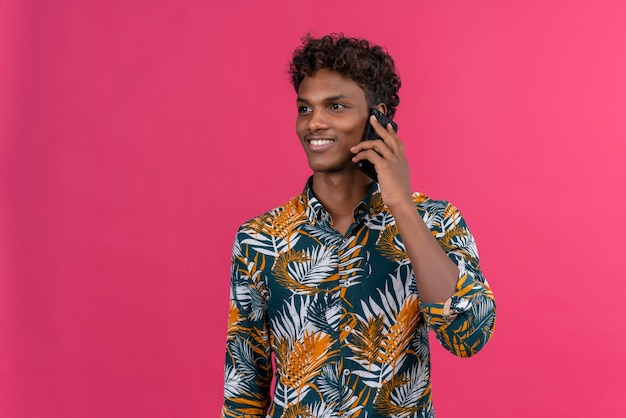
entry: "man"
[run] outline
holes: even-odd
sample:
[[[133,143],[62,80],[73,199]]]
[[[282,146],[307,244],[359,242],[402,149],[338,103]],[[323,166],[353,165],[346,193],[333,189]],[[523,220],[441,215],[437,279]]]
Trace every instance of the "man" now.
[[[231,298],[226,356],[224,417],[433,417],[428,329],[433,329],[442,345],[456,356],[469,357],[481,349],[491,337],[495,318],[494,298],[479,268],[475,242],[458,210],[453,205],[411,191],[409,171],[403,145],[391,125],[381,126],[369,112],[374,108],[392,118],[399,102],[400,81],[391,57],[381,48],[363,40],[331,35],[317,39],[307,36],[294,54],[289,70],[297,95],[297,132],[313,172],[302,193],[280,207],[242,224],[234,242],[231,276]],[[374,164],[378,181],[372,180],[356,166],[365,159]],[[368,119],[381,140],[361,141]],[[270,393],[274,370],[276,374],[272,396]]]

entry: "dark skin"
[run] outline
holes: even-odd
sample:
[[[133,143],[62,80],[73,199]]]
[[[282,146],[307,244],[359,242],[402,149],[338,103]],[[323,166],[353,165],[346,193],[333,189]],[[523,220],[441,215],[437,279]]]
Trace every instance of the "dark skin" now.
[[[361,141],[369,110],[364,90],[351,79],[331,70],[324,69],[303,80],[298,91],[298,114],[296,130],[303,146],[313,173],[313,189],[317,197],[331,216],[334,228],[344,235],[352,222],[353,210],[366,194],[373,181],[354,164],[366,159],[373,163],[377,172],[382,199],[394,216],[397,227],[413,267],[421,300],[426,303],[442,303],[453,295],[459,272],[457,266],[449,259],[419,215],[412,200],[409,168],[403,144],[391,126],[382,127],[373,116],[369,120],[382,140]],[[386,106],[381,102],[376,107],[386,114]]]

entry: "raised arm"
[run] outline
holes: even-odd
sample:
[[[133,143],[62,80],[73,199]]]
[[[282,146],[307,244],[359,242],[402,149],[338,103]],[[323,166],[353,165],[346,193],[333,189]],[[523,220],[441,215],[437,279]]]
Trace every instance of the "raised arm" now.
[[[383,202],[394,215],[396,226],[412,265],[420,299],[422,312],[444,347],[458,356],[467,357],[479,351],[491,337],[495,321],[495,304],[493,295],[480,270],[475,242],[458,210],[446,202],[432,202],[421,215],[415,205],[420,203],[421,195],[412,195],[409,170],[403,144],[389,124],[385,130],[373,117],[369,120],[382,140],[363,141],[352,149],[355,154],[354,163],[366,158],[373,163],[377,171]]]

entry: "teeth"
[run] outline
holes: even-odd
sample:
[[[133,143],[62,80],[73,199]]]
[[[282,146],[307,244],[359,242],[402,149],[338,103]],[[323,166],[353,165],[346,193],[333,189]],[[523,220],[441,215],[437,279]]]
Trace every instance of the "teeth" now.
[[[315,146],[329,144],[333,142],[332,140],[328,139],[321,139],[319,140],[309,140],[310,144],[315,145]]]

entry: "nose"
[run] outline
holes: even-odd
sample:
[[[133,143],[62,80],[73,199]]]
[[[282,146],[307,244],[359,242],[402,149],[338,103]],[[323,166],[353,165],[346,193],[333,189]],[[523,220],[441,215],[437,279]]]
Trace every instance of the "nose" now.
[[[311,131],[315,131],[322,130],[328,128],[328,123],[327,119],[324,114],[323,109],[316,109],[312,111],[312,112],[310,117],[308,121],[308,129]]]

